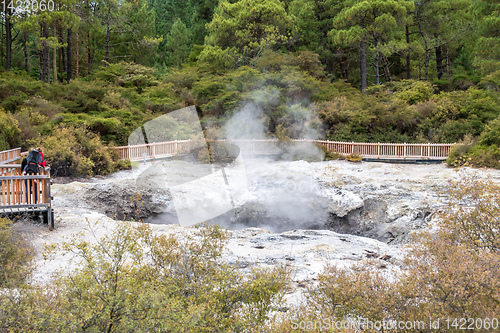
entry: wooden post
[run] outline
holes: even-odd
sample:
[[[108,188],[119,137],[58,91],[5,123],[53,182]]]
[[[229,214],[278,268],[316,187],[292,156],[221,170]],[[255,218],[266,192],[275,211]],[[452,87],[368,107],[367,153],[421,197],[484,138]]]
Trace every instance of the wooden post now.
[[[47,207],[47,221],[49,230],[52,231],[54,228],[54,222],[52,218],[52,212],[51,203],[52,197],[51,199],[50,182],[50,178],[48,179],[46,179],[45,186],[45,191]]]

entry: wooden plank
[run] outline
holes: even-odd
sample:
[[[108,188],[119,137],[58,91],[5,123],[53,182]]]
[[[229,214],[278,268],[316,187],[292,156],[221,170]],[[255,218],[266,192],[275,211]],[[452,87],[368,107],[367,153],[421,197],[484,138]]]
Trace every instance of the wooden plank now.
[[[5,191],[6,187],[5,188],[6,182],[6,180],[2,179],[2,204],[5,205],[6,205],[5,195]]]

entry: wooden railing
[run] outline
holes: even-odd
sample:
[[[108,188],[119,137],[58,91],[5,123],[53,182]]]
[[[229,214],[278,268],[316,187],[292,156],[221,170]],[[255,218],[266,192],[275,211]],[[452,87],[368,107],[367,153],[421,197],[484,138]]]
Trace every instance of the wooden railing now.
[[[368,143],[313,140],[292,140],[293,144],[298,146],[312,143],[323,147],[327,150],[336,152],[341,155],[357,154],[364,158],[393,159],[418,159],[441,160],[446,159],[453,144],[409,143]],[[183,141],[174,141],[148,144],[133,146],[125,146],[117,147],[121,159],[128,159],[132,161],[146,160],[171,156],[184,152],[189,151],[191,140],[185,140]],[[257,140],[235,140],[229,141],[241,147],[243,151],[259,154],[271,154],[279,151],[279,148],[288,145],[283,141],[264,139]]]
[[[30,205],[36,205],[51,204],[50,184],[50,176],[46,175],[32,175],[26,176],[6,176],[0,177],[1,192],[0,195],[0,207],[6,207]]]
[[[183,140],[179,141],[175,141],[156,143],[138,145],[130,146],[124,146],[116,147],[120,155],[120,159],[127,159],[131,161],[137,161],[145,159],[150,159],[166,157],[175,155],[180,153],[189,151],[191,144],[192,140]]]
[[[51,186],[50,173],[50,169],[44,169],[39,175],[21,175],[21,164],[7,164],[10,162],[18,160],[22,155],[20,148],[12,150],[5,154],[6,158],[0,165],[0,215],[7,215],[24,213],[33,214],[37,214],[45,219],[48,224],[49,230],[54,229],[54,220],[52,214],[51,200],[52,200],[50,188]]]
[[[0,164],[6,164],[14,162],[20,159],[21,157],[21,148],[14,148],[16,149],[12,149],[0,152]]]
[[[336,152],[343,155],[356,154],[366,158],[378,158],[411,159],[446,159],[453,144],[410,143],[368,143],[346,142],[341,142],[323,141],[315,140],[314,142],[326,148],[327,150]]]
[[[12,176],[21,175],[22,171],[21,170],[21,164],[0,164],[0,176]],[[50,170],[48,169],[44,169],[38,174],[43,175],[50,175]]]

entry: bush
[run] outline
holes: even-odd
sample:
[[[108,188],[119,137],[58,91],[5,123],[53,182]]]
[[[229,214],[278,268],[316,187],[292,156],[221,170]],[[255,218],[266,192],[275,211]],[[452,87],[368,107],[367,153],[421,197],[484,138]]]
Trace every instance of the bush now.
[[[430,99],[434,93],[434,89],[432,85],[428,82],[420,81],[410,81],[411,83],[410,85],[404,88],[401,92],[397,93],[397,97],[403,100],[409,104],[415,104],[419,103],[424,102]]]
[[[112,64],[106,67],[101,67],[93,76],[93,78],[101,80],[118,85],[119,86],[129,88],[134,87],[140,94],[145,88],[156,85],[159,83],[156,79],[155,74],[155,70],[152,68],[143,66],[138,64],[123,62]]]
[[[0,107],[0,151],[11,149],[16,147],[19,143],[19,136],[21,132],[18,126],[18,122],[13,115],[7,113],[2,109]]]
[[[42,140],[46,162],[51,165],[51,171],[54,176],[82,176],[103,175],[111,172],[115,170],[115,164],[118,156],[114,153],[114,149],[103,145],[98,135],[80,127],[60,127]]]
[[[464,139],[460,141],[455,145],[451,147],[448,157],[446,161],[447,165],[453,167],[468,166],[470,161],[468,154],[472,147],[476,144],[476,140],[469,135],[466,135]]]
[[[324,160],[326,161],[333,160],[337,160],[344,159],[344,156],[333,150],[328,150],[323,146],[320,145],[320,147],[323,151],[324,155]]]
[[[33,268],[33,250],[27,241],[17,232],[13,229],[13,225],[11,221],[4,218],[0,218],[0,287],[11,287],[20,285],[31,275]]]
[[[228,239],[227,233],[216,226],[199,226],[198,236],[191,237],[184,235],[155,235],[147,224],[134,225],[122,222],[110,233],[92,243],[83,240],[75,236],[62,245],[62,250],[76,254],[76,269],[61,273],[44,292],[36,288],[21,294],[15,307],[8,303],[0,303],[0,309],[9,313],[9,317],[0,317],[0,327],[6,332],[34,331],[43,332],[237,332],[258,330],[269,317],[271,309],[279,299],[288,277],[284,269],[252,270],[245,275],[238,269],[238,265],[230,265],[219,259]]]
[[[349,154],[346,158],[348,161],[353,162],[361,162],[363,158],[361,155],[354,153],[350,153],[352,154]]]

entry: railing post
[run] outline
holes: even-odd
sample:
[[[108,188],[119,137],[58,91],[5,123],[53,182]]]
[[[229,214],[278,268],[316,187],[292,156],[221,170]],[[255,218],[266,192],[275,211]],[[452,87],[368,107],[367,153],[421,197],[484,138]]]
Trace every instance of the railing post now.
[[[407,156],[407,144],[405,141],[404,146],[404,158],[408,157]]]
[[[427,146],[428,148],[427,157],[430,158],[430,143],[428,143]]]

